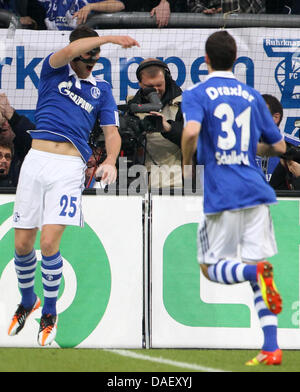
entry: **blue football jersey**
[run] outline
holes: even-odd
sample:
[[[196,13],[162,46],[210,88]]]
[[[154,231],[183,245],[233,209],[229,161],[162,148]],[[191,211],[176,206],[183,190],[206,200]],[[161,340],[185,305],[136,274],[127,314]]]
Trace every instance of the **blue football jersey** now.
[[[105,0],[39,0],[44,7],[46,11],[46,15],[45,22],[49,30],[72,30],[77,27],[77,22],[75,18],[73,18],[74,14],[86,5],[90,3],[99,3]]]
[[[89,136],[94,126],[96,120],[100,122],[100,126],[111,125],[119,126],[119,120],[117,106],[113,96],[110,84],[91,75],[86,79],[79,79],[69,64],[59,68],[52,68],[49,62],[50,54],[44,61],[41,72],[38,93],[38,100],[35,114],[36,130],[30,131],[32,138],[59,141],[70,141],[79,151],[86,162],[88,160],[92,152],[88,144]]]
[[[273,188],[269,186],[261,169],[256,162],[257,145],[261,136],[265,142],[272,145],[282,140],[282,136],[274,121],[264,100],[256,90],[238,81],[231,72],[218,72],[211,73],[205,82],[198,84],[183,92],[182,103],[182,109],[184,114],[185,122],[194,121],[201,124],[201,129],[198,140],[197,149],[197,164],[204,164],[204,213],[213,214],[226,210],[231,210],[247,208],[262,204],[276,203],[276,196]]]
[[[267,182],[270,182],[271,178],[272,175],[276,167],[280,161],[280,158],[278,157],[261,157],[257,156],[256,159],[256,161],[258,165],[262,170],[266,178]]]
[[[76,21],[73,17],[73,15],[88,3],[86,0],[39,0],[43,5],[46,11],[46,16],[45,21],[46,25],[49,30],[73,30],[76,26]]]

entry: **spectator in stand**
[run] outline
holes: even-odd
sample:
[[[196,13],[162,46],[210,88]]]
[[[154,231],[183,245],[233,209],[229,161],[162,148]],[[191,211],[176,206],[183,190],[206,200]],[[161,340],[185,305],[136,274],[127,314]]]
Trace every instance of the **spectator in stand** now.
[[[46,10],[46,15],[45,22],[48,30],[72,30],[77,27],[78,24],[84,23],[83,19],[87,17],[87,8],[80,14],[78,19],[75,15],[86,6],[92,6],[91,10],[103,12],[118,12],[124,8],[124,4],[119,0],[49,0],[39,0]]]
[[[40,4],[39,0],[14,0],[17,14],[22,18],[29,18],[35,22],[35,28],[39,30],[45,30],[46,26],[44,21],[45,17],[45,11],[44,7]]]
[[[284,1],[285,5],[284,6],[283,13],[298,14],[300,14],[300,4],[299,0],[288,0]]]
[[[36,127],[26,116],[19,115],[13,107],[11,106],[7,97],[4,93],[0,93],[0,143],[13,144],[14,152],[10,167],[10,170],[8,174],[8,178],[9,186],[16,187],[17,185],[20,169],[24,159],[31,146],[31,137],[27,131]]]
[[[221,13],[233,12],[248,13],[265,13],[265,0],[187,0],[188,10],[189,12],[210,14]]]
[[[265,0],[238,0],[240,11],[242,13],[252,13],[254,14],[265,13]]]
[[[286,1],[284,0],[266,0],[266,13],[269,14],[279,14],[284,13],[284,10]]]
[[[264,99],[275,123],[279,127],[281,123],[283,116],[283,109],[282,105],[278,99],[274,96],[269,94],[263,94],[262,96]],[[270,182],[271,177],[273,172],[280,161],[280,157],[258,157],[257,155],[256,159],[258,164],[262,169],[267,181]]]
[[[10,142],[0,142],[0,187],[10,187],[15,185],[12,185],[12,180],[11,176],[9,176],[12,160],[13,154],[13,144]]]
[[[137,0],[124,0],[125,8],[126,12],[150,12],[151,17],[155,16],[157,25],[159,27],[165,27],[168,25],[171,12],[188,12],[186,0],[143,0],[145,1]]]
[[[123,11],[125,7],[122,1],[118,0],[87,0],[90,2],[89,3],[80,9],[74,14],[73,18],[77,18],[77,24],[84,24],[91,12],[92,13],[107,13],[118,12]]]
[[[38,29],[44,29],[45,27],[41,18],[42,10],[37,11],[37,7],[39,8],[38,0],[0,0],[0,10],[2,9],[14,13],[19,20],[23,28]]]
[[[223,12],[222,5],[222,1],[220,0],[187,0],[188,8],[189,12],[210,14],[219,13]]]
[[[281,157],[280,161],[273,172],[270,182],[270,185],[276,190],[300,190],[300,148],[299,129],[297,133],[294,137],[287,137],[286,135],[285,139],[287,143],[287,151],[283,158]]]
[[[299,0],[266,0],[266,13],[269,14],[300,14],[300,4]]]

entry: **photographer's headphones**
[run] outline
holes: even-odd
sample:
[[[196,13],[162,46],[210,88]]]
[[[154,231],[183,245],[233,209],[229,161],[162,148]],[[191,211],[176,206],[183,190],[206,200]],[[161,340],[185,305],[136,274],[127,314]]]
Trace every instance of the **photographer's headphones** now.
[[[139,82],[141,82],[141,72],[145,69],[151,66],[157,66],[163,69],[164,71],[165,77],[171,77],[171,73],[169,68],[166,63],[163,62],[163,61],[156,59],[158,60],[153,59],[153,60],[146,61],[141,63],[138,67],[136,71],[136,75]]]

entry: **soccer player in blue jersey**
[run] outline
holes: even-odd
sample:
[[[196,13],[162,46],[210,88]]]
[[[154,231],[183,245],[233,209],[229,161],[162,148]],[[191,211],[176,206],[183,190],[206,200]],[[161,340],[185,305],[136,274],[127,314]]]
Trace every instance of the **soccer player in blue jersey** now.
[[[57,316],[56,303],[62,274],[63,262],[60,252],[60,242],[66,225],[83,226],[81,195],[84,185],[86,164],[92,152],[88,144],[89,135],[96,121],[100,121],[105,138],[107,157],[97,170],[96,175],[109,184],[116,180],[116,161],[120,150],[121,140],[118,131],[118,113],[110,84],[91,75],[93,68],[99,58],[100,46],[109,43],[117,44],[124,48],[140,45],[133,38],[126,36],[105,36],[99,37],[97,32],[87,27],[83,26],[74,30],[70,35],[70,44],[58,51],[47,56],[42,67],[38,95],[36,114],[36,130],[30,131],[33,140],[31,149],[25,159],[22,167],[17,190],[13,219],[13,225],[15,229],[15,265],[21,297],[21,302],[14,315],[8,331],[9,335],[16,335],[23,327],[28,316],[40,306],[41,302],[34,292],[34,280],[37,261],[34,245],[38,228],[41,229],[40,247],[42,255],[41,269],[44,294],[44,301],[38,337],[38,341],[41,346],[49,345],[55,339],[57,326]]]
[[[269,205],[276,202],[276,195],[266,181],[261,169],[256,164],[256,154],[263,156],[282,155],[286,149],[285,143],[262,97],[256,90],[236,80],[232,71],[237,52],[235,39],[226,31],[218,31],[208,37],[205,47],[206,53],[205,57],[209,73],[207,80],[194,86],[183,93],[182,107],[185,120],[185,124],[182,139],[183,168],[185,177],[188,178],[194,154],[197,150],[197,162],[204,165],[204,217],[198,228],[198,259],[203,274],[212,281],[224,284],[232,284],[249,281],[254,293],[255,305],[264,335],[264,344],[259,354],[246,364],[251,365],[263,364],[281,364],[282,353],[277,344],[277,314],[282,310],[282,302],[273,279],[273,266],[265,259],[274,255],[277,251],[269,209]],[[261,136],[264,142],[259,142]]]

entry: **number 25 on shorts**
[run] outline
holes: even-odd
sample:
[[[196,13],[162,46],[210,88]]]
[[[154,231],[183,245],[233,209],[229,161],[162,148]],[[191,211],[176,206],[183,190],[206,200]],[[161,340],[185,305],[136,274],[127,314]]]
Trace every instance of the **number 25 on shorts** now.
[[[77,208],[76,203],[77,201],[77,197],[70,196],[68,197],[67,195],[63,195],[60,200],[60,206],[62,207],[61,211],[59,215],[61,216],[65,216],[67,215],[72,218],[73,217],[75,216]]]

